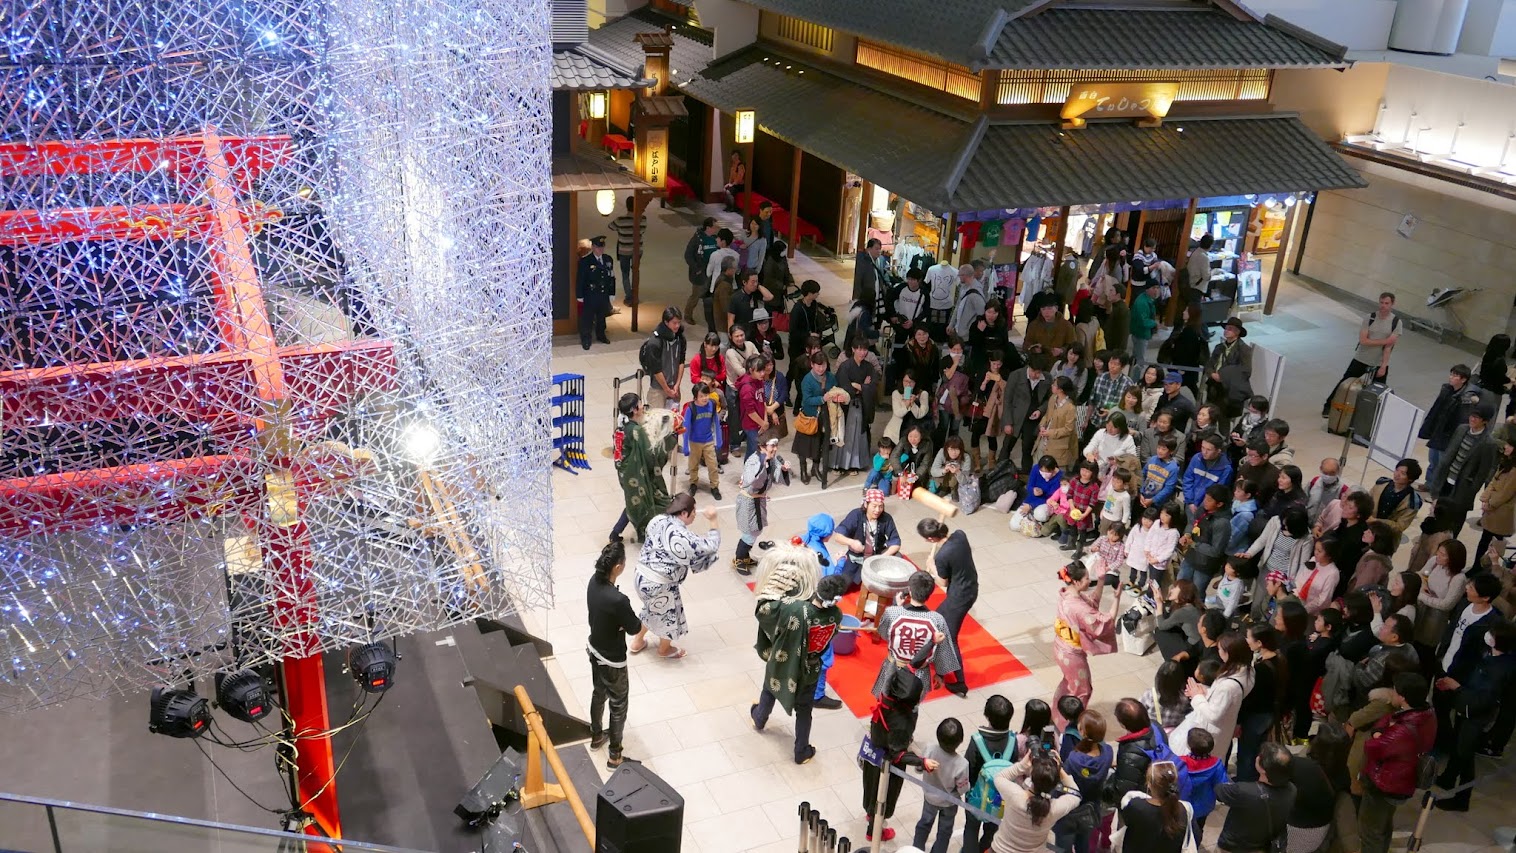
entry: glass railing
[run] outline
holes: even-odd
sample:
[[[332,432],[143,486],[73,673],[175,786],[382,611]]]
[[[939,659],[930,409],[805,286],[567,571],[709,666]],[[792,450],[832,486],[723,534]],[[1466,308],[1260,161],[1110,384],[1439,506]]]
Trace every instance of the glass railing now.
[[[229,825],[193,819],[0,793],[0,849],[10,853],[162,853],[173,850],[188,853],[422,853],[414,850],[342,840],[335,840],[258,828]]]

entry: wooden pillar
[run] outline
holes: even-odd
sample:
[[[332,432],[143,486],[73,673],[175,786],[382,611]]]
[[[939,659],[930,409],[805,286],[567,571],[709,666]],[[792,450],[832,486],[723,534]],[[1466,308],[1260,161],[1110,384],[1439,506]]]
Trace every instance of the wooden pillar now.
[[[1276,300],[1278,287],[1287,258],[1287,254],[1291,247],[1292,238],[1299,216],[1299,211],[1305,204],[1297,203],[1290,207],[1282,233],[1280,244],[1271,272],[1264,310],[1265,316],[1273,314]]]
[[[569,284],[569,297],[570,315],[576,331],[578,327],[579,317],[582,307],[576,299],[579,264],[580,256],[578,252],[579,230],[579,191],[569,192],[569,211],[568,240],[565,249],[570,255],[568,280]]]
[[[633,203],[632,215],[633,219],[632,245],[633,251],[633,259],[631,267],[631,312],[630,327],[633,332],[639,331],[640,296],[640,280],[641,232],[640,221],[644,208],[644,196],[641,189],[634,189],[632,193]]]
[[[803,153],[802,149],[797,146],[793,146],[792,171],[792,180],[789,207],[789,215],[790,229],[787,253],[787,257],[794,258],[798,239],[798,225],[799,221],[798,208],[801,180],[801,173]]]
[[[945,220],[941,234],[938,256],[955,267],[959,265],[956,255],[954,238],[957,224],[956,212],[949,212]]]
[[[1134,237],[1128,253],[1128,257],[1129,261],[1141,248],[1141,243],[1145,226],[1146,212],[1145,208],[1137,211],[1137,221]],[[1127,300],[1129,307],[1134,299],[1135,290],[1131,287],[1127,287]]]
[[[861,192],[859,204],[860,208],[858,231],[855,250],[862,251],[866,243],[871,211],[871,200],[874,188],[874,183],[864,180],[861,185]]]
[[[746,233],[746,220],[750,217],[757,215],[757,206],[753,199],[753,195],[756,190],[755,177],[755,164],[756,140],[761,131],[755,125],[753,141],[747,145],[747,160],[745,176],[746,191],[744,199],[739,208],[743,213],[743,219],[739,233]]]
[[[1166,324],[1175,327],[1180,301],[1188,302],[1188,293],[1183,294],[1183,300],[1179,299],[1179,271],[1183,269],[1189,253],[1189,234],[1198,203],[1198,198],[1191,198],[1184,217],[1180,224],[1177,243],[1175,266],[1174,298],[1170,299],[1166,314]]]
[[[1054,273],[1056,285],[1056,273],[1061,264],[1066,247],[1066,243],[1068,224],[1071,213],[1071,207],[1065,206],[1060,209],[1059,218],[1059,223],[1055,240],[1055,247],[1054,262],[1055,268]]]

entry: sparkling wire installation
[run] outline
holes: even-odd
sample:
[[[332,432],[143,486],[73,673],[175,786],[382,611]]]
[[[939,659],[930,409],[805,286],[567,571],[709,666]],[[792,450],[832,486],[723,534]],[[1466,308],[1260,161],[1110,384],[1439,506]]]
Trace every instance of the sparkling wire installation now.
[[[11,712],[79,696],[127,690],[551,604],[548,388],[549,22],[545,3],[508,0],[33,0],[0,17],[0,522],[0,711]]]

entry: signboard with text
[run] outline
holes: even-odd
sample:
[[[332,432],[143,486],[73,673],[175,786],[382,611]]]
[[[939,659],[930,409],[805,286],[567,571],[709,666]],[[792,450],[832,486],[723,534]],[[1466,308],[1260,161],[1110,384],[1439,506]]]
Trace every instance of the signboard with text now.
[[[639,171],[641,177],[656,188],[663,189],[666,183],[669,142],[669,132],[667,127],[650,127],[645,130],[645,137],[638,149]]]
[[[1178,82],[1144,83],[1078,83],[1073,86],[1061,112],[1061,117],[1069,127],[1081,127],[1090,119],[1123,118],[1137,117],[1156,124],[1166,115],[1177,96]]]

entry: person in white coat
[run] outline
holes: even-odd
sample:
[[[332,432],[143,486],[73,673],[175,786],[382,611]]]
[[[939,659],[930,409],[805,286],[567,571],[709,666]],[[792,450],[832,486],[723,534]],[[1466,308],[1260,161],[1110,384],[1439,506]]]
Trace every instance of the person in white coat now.
[[[1119,459],[1125,456],[1137,456],[1135,440],[1131,434],[1125,414],[1114,411],[1107,420],[1104,427],[1093,434],[1083,450],[1084,457],[1099,465],[1099,473],[1102,478],[1108,478]]]
[[[1219,639],[1218,646],[1222,667],[1210,685],[1203,685],[1191,677],[1186,687],[1186,695],[1190,698],[1192,710],[1170,736],[1169,741],[1174,752],[1182,756],[1188,754],[1188,732],[1194,728],[1204,729],[1213,736],[1215,753],[1224,755],[1236,729],[1242,700],[1253,687],[1252,652],[1242,632],[1228,632]]]

